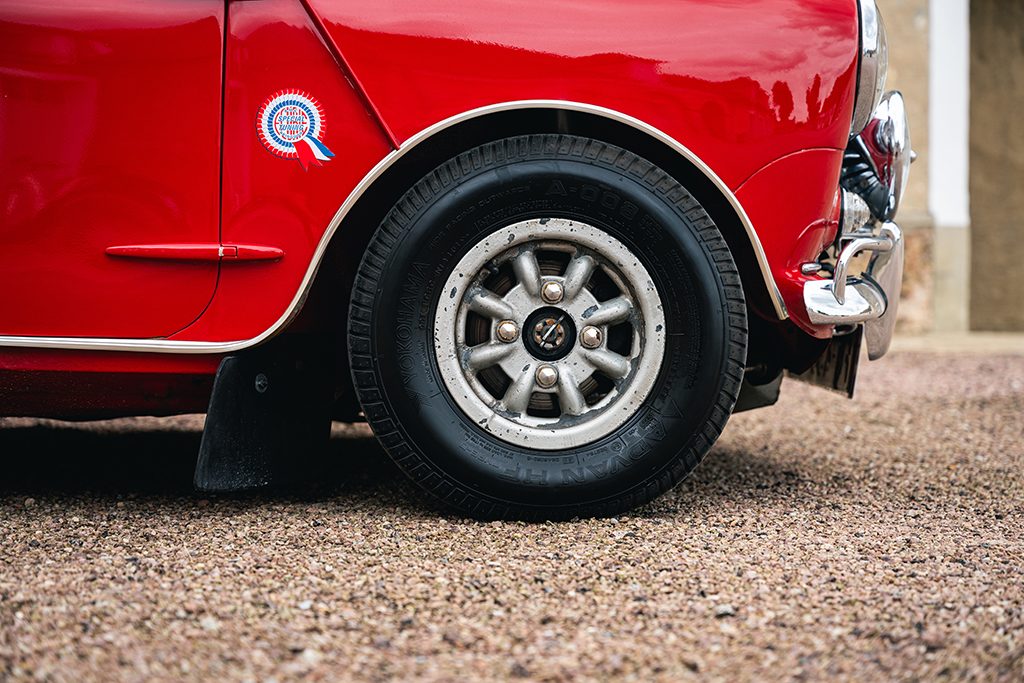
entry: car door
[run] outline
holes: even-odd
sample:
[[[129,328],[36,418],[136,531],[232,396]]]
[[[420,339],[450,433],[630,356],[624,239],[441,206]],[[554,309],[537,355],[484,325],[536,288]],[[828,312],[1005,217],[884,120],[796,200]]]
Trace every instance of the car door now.
[[[218,273],[221,86],[225,7],[223,0],[146,0],[128,3],[118,0],[1,0],[0,5],[0,335],[143,338],[167,336],[189,325],[206,307],[214,291]]]

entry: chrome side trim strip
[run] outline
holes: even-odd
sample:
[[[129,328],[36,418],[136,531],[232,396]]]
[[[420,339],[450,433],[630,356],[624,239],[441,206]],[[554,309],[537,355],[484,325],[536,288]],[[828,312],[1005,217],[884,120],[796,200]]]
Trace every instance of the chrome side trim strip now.
[[[0,336],[0,347],[41,348],[75,350],[138,352],[188,354],[220,354],[242,349],[257,343],[270,335],[266,334],[252,340],[228,342],[213,342],[179,341],[157,338],[146,339],[112,338]]]
[[[657,128],[626,114],[595,105],[559,100],[522,100],[489,105],[464,112],[434,124],[414,135],[379,161],[363,178],[341,205],[320,240],[301,284],[287,309],[274,324],[259,335],[250,339],[220,342],[182,341],[166,339],[137,339],[54,337],[0,336],[0,347],[13,347],[193,354],[214,354],[234,352],[264,342],[286,326],[298,313],[317,272],[328,246],[343,219],[371,185],[400,158],[428,138],[452,126],[473,118],[494,113],[524,109],[556,109],[592,114],[628,125],[649,135],[670,147],[693,164],[712,181],[728,200],[740,219],[753,248],[765,283],[779,319],[786,319],[788,315],[778,287],[773,278],[762,246],[751,222],[735,195],[714,171],[689,149]]]

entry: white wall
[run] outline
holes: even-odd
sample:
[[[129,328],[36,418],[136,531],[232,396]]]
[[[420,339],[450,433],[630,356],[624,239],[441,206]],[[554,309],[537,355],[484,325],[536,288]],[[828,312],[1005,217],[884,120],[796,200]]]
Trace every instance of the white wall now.
[[[930,0],[929,11],[929,138],[928,168],[929,172],[928,204],[934,223],[933,262],[933,330],[945,332],[962,332],[969,328],[970,243],[969,146],[970,23],[969,0]]]
[[[969,84],[970,50],[969,0],[930,0],[929,14],[930,22],[929,39],[930,43],[929,74],[930,97],[929,116],[930,150],[928,161],[929,179],[929,210],[937,227],[967,228],[970,222],[969,203]]]

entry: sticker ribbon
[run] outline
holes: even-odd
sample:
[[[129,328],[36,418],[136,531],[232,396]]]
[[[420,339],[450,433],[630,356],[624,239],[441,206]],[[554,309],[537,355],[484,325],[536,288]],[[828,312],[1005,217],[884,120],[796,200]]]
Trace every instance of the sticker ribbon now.
[[[296,154],[300,163],[304,169],[308,169],[308,165],[322,166],[322,162],[328,161],[335,156],[325,145],[318,140],[307,135],[294,144]]]
[[[324,109],[320,103],[307,92],[294,89],[280,90],[266,99],[259,110],[256,122],[258,136],[265,148],[273,154],[282,158],[297,159],[304,170],[308,170],[309,166],[321,166],[335,156],[323,142],[326,130]]]

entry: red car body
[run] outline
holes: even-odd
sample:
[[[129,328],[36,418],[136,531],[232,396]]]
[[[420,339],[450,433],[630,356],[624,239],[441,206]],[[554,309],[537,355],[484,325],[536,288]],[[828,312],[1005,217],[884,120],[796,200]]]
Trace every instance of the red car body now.
[[[0,414],[80,417],[203,410],[220,358],[289,331],[328,328],[343,318],[355,260],[394,193],[466,141],[484,140],[487,132],[528,133],[552,120],[642,148],[696,181],[695,195],[710,208],[736,255],[751,310],[795,356],[821,353],[806,340],[831,338],[835,324],[812,324],[804,301],[803,286],[820,275],[800,270],[835,242],[841,213],[840,177],[856,98],[859,50],[858,5],[852,0],[751,0],[747,2],[587,0],[583,2],[420,0],[414,3],[322,0],[37,2],[3,0],[0,8]],[[324,109],[324,143],[336,156],[310,168],[267,152],[253,121],[267,97],[284,88],[313,95]]]

